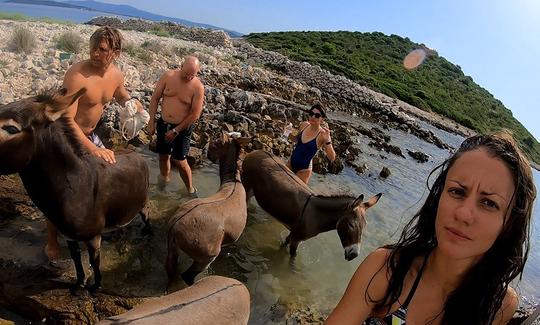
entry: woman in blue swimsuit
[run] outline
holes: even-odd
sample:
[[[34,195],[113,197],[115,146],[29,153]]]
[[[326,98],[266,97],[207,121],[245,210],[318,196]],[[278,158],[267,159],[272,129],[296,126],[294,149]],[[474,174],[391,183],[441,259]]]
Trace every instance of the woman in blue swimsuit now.
[[[335,159],[335,152],[332,146],[330,134],[330,130],[321,126],[323,120],[326,116],[322,105],[317,103],[308,111],[309,117],[308,121],[302,122],[299,127],[299,132],[296,138],[297,142],[289,160],[287,165],[303,182],[307,184],[312,172],[312,159],[320,148],[323,147],[327,156],[332,163]]]
[[[478,135],[465,140],[457,152],[435,169],[440,171],[431,188],[427,200],[419,211],[406,226],[398,242],[379,249],[369,255],[361,264],[353,276],[342,299],[326,321],[327,325],[368,324],[394,325],[411,324],[507,324],[512,317],[518,305],[517,293],[509,286],[511,281],[522,273],[528,253],[530,219],[536,191],[529,163],[509,134],[500,133],[493,135]]]

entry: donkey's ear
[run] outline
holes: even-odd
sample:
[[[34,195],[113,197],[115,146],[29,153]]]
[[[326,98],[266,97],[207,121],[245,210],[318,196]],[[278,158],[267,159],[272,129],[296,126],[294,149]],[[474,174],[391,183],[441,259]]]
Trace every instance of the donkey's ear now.
[[[362,194],[354,200],[352,204],[352,207],[356,207],[357,206],[361,203],[362,203],[363,199],[364,199],[364,195]]]
[[[378,193],[367,201],[363,203],[365,209],[367,209],[371,207],[376,204],[382,195],[382,193]]]
[[[222,143],[227,143],[229,138],[229,136],[227,132],[223,131],[222,131],[220,139]]]
[[[240,137],[235,139],[242,147],[247,145],[251,142],[251,138],[249,137]]]
[[[67,88],[62,88],[53,95],[51,100],[45,103],[45,114],[51,121],[55,121],[63,115],[67,109],[86,92],[86,88],[82,88],[74,94],[67,95]]]

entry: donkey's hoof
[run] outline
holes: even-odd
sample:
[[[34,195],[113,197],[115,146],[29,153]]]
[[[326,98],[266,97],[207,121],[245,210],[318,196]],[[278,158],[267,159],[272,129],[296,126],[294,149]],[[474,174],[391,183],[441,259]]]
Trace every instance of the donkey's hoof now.
[[[85,289],[84,285],[80,284],[74,284],[69,287],[69,288],[71,295],[76,296],[80,296],[84,294],[85,293]]]
[[[183,273],[181,276],[185,283],[189,286],[193,285],[194,284],[195,276],[197,276],[189,273]]]
[[[101,286],[101,285],[94,284],[92,285],[87,285],[86,288],[91,295],[94,296],[98,293],[101,292],[102,287]]]

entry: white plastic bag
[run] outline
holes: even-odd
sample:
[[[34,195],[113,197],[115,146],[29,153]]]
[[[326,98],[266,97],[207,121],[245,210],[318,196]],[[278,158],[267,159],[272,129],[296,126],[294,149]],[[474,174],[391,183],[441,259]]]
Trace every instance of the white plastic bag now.
[[[143,109],[142,111],[138,112],[136,103],[136,99],[131,99],[126,102],[124,106],[120,106],[119,111],[119,124],[121,133],[123,138],[127,141],[132,139],[137,136],[139,132],[143,129],[148,122],[150,118],[149,114]]]

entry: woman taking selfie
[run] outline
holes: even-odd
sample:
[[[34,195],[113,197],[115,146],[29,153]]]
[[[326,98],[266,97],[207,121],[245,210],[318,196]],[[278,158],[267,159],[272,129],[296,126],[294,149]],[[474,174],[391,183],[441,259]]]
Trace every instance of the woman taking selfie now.
[[[406,226],[397,244],[384,246],[369,255],[358,268],[351,280],[342,299],[327,320],[326,324],[476,324],[505,324],[511,319],[518,304],[517,294],[509,285],[514,278],[522,273],[529,249],[529,225],[536,192],[530,165],[510,135],[502,133],[493,135],[478,135],[465,140],[457,152],[436,169],[440,171],[423,206]]]

